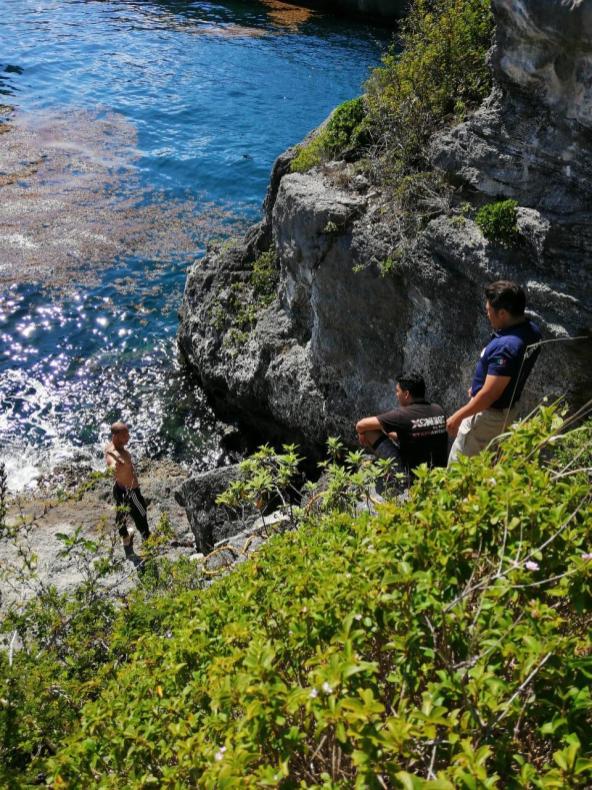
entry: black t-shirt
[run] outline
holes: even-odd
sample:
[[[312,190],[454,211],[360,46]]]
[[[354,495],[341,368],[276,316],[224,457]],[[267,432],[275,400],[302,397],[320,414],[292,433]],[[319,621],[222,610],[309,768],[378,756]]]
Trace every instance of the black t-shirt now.
[[[408,406],[398,408],[376,416],[386,433],[397,431],[402,461],[410,470],[425,462],[430,466],[439,466],[443,467],[447,466],[448,444],[445,413],[438,404],[431,404],[424,400],[417,400]]]

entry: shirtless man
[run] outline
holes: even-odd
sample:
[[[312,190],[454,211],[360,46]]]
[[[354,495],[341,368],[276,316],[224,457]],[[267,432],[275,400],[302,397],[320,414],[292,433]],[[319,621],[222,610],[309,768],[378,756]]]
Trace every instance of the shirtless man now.
[[[130,438],[128,426],[122,422],[116,422],[111,427],[111,434],[112,438],[105,448],[105,457],[108,468],[114,471],[115,481],[113,489],[113,495],[117,507],[116,522],[119,533],[122,537],[125,555],[129,558],[133,555],[133,534],[127,530],[127,515],[131,515],[136,526],[144,539],[148,538],[150,534],[147,519],[147,505],[141,493],[134,467],[130,454],[125,448]]]

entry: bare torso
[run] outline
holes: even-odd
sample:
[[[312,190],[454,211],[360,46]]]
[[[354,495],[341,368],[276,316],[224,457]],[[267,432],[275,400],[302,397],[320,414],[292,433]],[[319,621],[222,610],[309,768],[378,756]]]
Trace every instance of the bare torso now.
[[[105,449],[105,458],[108,467],[114,470],[115,478],[116,482],[122,487],[127,488],[138,488],[138,482],[133,463],[130,453],[124,448],[117,449],[112,442],[109,442]]]

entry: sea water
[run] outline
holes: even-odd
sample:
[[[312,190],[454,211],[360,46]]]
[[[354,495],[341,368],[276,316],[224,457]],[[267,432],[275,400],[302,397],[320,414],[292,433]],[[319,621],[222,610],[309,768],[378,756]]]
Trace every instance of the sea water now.
[[[110,422],[122,418],[131,424],[135,453],[171,457],[207,467],[217,451],[216,424],[199,389],[178,366],[175,343],[178,314],[187,268],[203,254],[208,238],[226,238],[258,218],[274,157],[314,128],[336,104],[359,94],[371,67],[377,64],[392,35],[386,29],[359,22],[340,20],[276,1],[214,3],[167,0],[109,2],[105,0],[0,0],[0,460],[5,461],[11,489],[24,488],[57,464],[81,454],[98,466]]]

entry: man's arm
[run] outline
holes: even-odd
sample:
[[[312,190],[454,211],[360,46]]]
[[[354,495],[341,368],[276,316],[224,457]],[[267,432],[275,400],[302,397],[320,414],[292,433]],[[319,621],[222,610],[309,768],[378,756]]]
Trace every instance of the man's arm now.
[[[487,375],[483,386],[477,394],[466,404],[455,412],[447,421],[447,431],[453,437],[457,435],[462,420],[484,410],[489,408],[502,394],[512,379],[510,376],[503,376]]]
[[[370,447],[372,442],[367,439],[366,434],[372,432],[377,432],[384,433],[383,428],[380,422],[376,416],[362,418],[356,425],[356,430],[360,444],[366,447]]]
[[[114,468],[118,465],[124,464],[124,460],[112,449],[106,449],[105,452],[106,462],[108,467]]]

